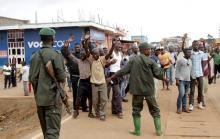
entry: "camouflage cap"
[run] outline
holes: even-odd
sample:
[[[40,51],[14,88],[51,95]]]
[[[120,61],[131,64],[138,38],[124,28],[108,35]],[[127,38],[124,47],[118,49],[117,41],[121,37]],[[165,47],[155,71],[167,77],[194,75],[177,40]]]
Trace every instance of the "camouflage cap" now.
[[[145,42],[143,43],[142,43],[139,45],[139,49],[151,49],[153,47],[151,45]]]
[[[48,28],[42,28],[39,33],[40,36],[55,36],[56,33],[54,29]]]

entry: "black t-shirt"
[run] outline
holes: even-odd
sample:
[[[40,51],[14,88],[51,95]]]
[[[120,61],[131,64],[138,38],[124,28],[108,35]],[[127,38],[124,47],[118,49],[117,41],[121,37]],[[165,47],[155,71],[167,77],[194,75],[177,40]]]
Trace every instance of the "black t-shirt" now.
[[[66,65],[69,71],[70,75],[79,75],[79,71],[78,64],[74,62],[74,61],[69,59],[68,56],[69,54],[70,56],[71,52],[69,48],[67,48],[61,47],[61,52],[63,56],[66,60],[67,61]],[[75,55],[78,59],[80,56],[80,54],[78,53],[76,54],[72,54]]]

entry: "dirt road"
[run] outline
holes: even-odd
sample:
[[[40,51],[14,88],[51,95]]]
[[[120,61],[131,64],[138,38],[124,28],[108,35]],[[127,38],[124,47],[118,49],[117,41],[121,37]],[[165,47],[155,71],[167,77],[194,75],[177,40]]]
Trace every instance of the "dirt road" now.
[[[142,114],[142,123],[141,127],[142,133],[141,137],[136,137],[129,134],[129,130],[133,128],[131,113],[131,97],[129,96],[129,103],[123,103],[123,107],[124,119],[119,119],[116,117],[111,115],[110,111],[110,107],[111,103],[108,103],[108,110],[107,119],[105,122],[95,119],[89,119],[86,113],[81,112],[78,119],[73,119],[70,117],[64,117],[62,126],[60,139],[70,139],[74,138],[81,139],[110,139],[114,138],[119,139],[133,139],[137,138],[142,139],[181,139],[220,139],[220,119],[219,121],[220,112],[220,88],[219,83],[209,86],[209,93],[205,95],[207,107],[203,110],[199,110],[195,105],[195,109],[191,114],[184,113],[180,115],[176,114],[176,101],[178,93],[177,89],[174,85],[171,91],[160,91],[158,101],[161,110],[162,124],[162,128],[164,133],[162,137],[155,136],[155,132],[152,118],[149,114],[146,102]],[[42,139],[42,135],[40,130],[39,130],[25,136],[21,139]]]

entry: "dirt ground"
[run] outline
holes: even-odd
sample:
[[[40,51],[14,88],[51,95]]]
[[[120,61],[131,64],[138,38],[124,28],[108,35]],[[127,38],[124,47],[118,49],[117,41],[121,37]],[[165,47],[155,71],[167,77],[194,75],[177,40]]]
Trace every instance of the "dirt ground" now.
[[[39,129],[40,126],[36,111],[36,106],[35,101],[33,96],[33,92],[27,97],[28,96],[23,96],[22,82],[17,82],[17,87],[12,87],[8,89],[4,89],[3,85],[3,81],[1,77],[0,79],[0,139],[13,139],[22,138],[23,135],[27,134],[36,130]],[[63,115],[66,115],[65,111],[64,113],[63,111]]]
[[[220,95],[218,89],[220,89],[219,82],[218,84],[214,84],[209,87],[209,93],[206,97],[207,101],[207,108],[203,111],[195,109],[194,113],[178,115],[176,113],[176,100],[178,92],[175,86],[171,87],[171,91],[162,91],[159,89],[159,93],[158,102],[161,110],[162,120],[162,128],[164,132],[164,137],[158,137],[155,136],[152,118],[148,112],[146,104],[142,113],[142,130],[143,134],[140,138],[151,138],[178,139],[204,138],[215,139],[220,138],[220,127],[215,125],[219,125],[219,118],[220,102],[219,104]],[[23,97],[22,83],[18,83],[18,87],[7,89],[3,89],[3,83],[0,79],[0,139],[19,139],[42,138],[42,136],[35,136],[42,133],[39,127],[39,122],[37,117],[35,101],[32,93],[27,97]],[[109,138],[109,139],[113,137],[130,139],[137,138],[128,134],[128,130],[133,127],[131,112],[131,97],[128,95],[129,101],[128,103],[123,103],[123,107],[124,119],[120,120],[111,115],[111,101],[108,102],[107,122],[100,122],[99,120],[93,119],[92,120],[87,117],[87,113],[81,113],[78,119],[74,119],[65,120],[66,122],[62,124],[60,139],[71,139],[72,137],[80,139],[91,138]],[[63,121],[67,115],[63,110]],[[198,115],[200,115],[199,120],[198,119]],[[71,94],[69,94],[69,95],[71,99]]]
[[[23,136],[21,135],[26,132],[30,132],[40,126],[39,125],[39,124],[36,113],[36,106],[34,99],[30,97],[28,98],[19,98],[15,97],[17,98],[0,98],[0,109],[1,107],[0,114],[0,138],[3,139],[11,139],[18,138],[18,134],[19,136]]]

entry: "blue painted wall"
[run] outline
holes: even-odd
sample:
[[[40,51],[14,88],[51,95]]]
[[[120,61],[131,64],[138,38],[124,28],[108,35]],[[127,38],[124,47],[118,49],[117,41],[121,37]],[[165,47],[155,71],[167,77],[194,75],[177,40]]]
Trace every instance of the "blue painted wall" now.
[[[0,51],[7,51],[8,53],[7,39],[7,31],[0,31]],[[8,56],[6,57],[0,57],[0,66],[1,66],[8,62]]]
[[[70,47],[73,48],[75,43],[80,43],[81,39],[81,38],[83,34],[84,29],[82,28],[74,27],[70,27],[68,28],[54,28],[56,32],[55,42],[54,47],[55,50],[60,50],[60,48],[63,44],[63,41],[68,39],[71,33],[72,34],[73,34],[75,39],[73,43],[71,43]],[[42,43],[40,41],[40,35],[39,37],[38,33],[40,29],[29,29],[24,31],[24,35],[25,53],[25,58],[27,63],[29,63],[30,58],[33,52],[37,51],[42,45]]]
[[[56,32],[56,35],[54,47],[55,50],[60,50],[60,48],[63,44],[63,41],[68,39],[70,36],[70,34],[73,34],[75,39],[73,43],[70,44],[70,48],[74,48],[74,44],[76,43],[80,43],[82,36],[84,33],[84,28],[74,27],[62,27],[58,28],[54,28]],[[41,48],[42,44],[40,40],[40,36],[38,34],[40,29],[27,29],[25,30],[24,31],[24,39],[25,55],[25,59],[28,64],[30,59],[30,58],[33,52],[35,52]],[[0,50],[8,50],[7,41],[7,31],[0,31]],[[105,35],[104,32],[100,31],[95,30],[97,29],[92,29],[90,30],[91,36],[91,38],[95,40],[103,40],[105,39]],[[4,58],[0,58],[0,66],[4,64],[8,61],[8,57]]]

